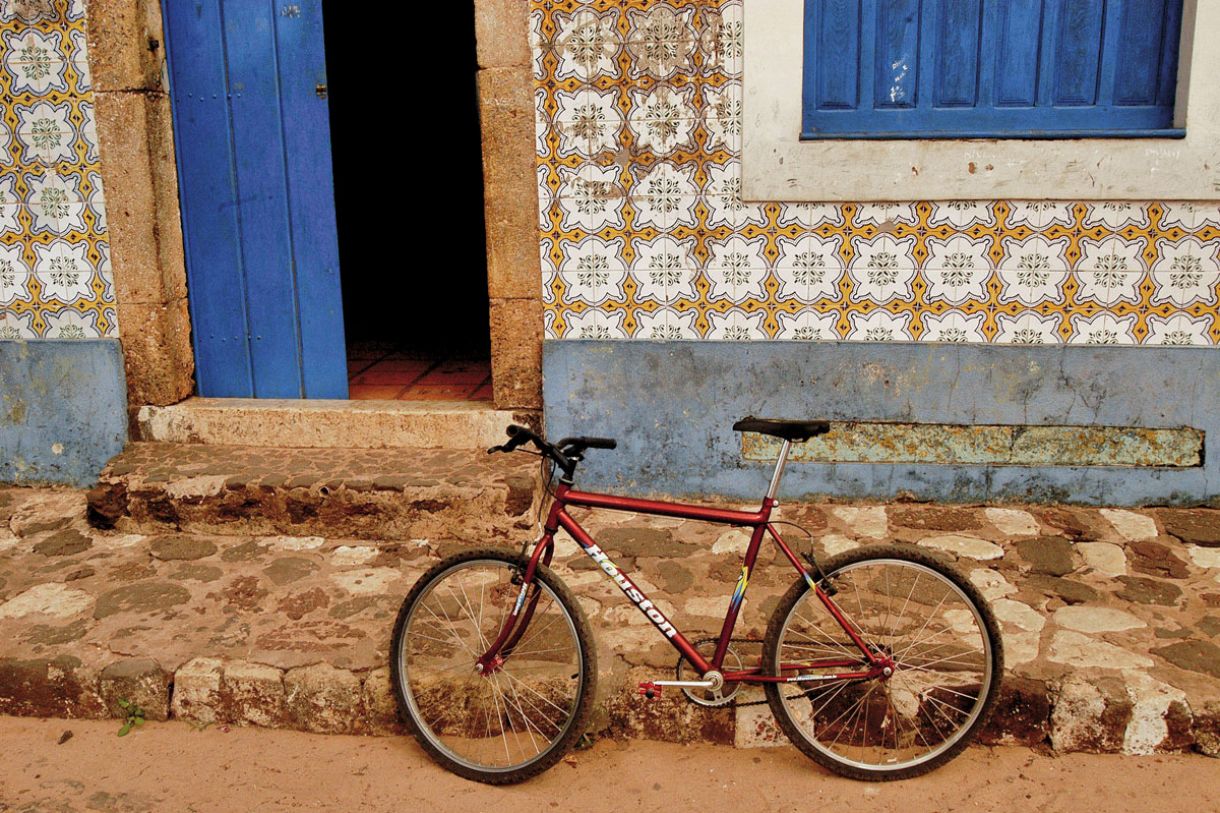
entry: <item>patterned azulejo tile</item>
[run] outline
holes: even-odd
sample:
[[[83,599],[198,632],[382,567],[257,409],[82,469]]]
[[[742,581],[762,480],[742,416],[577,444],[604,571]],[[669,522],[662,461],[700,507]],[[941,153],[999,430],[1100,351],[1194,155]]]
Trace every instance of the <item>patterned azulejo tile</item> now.
[[[91,81],[88,70],[84,3],[79,0],[0,0],[0,96],[6,103],[0,110],[0,339],[55,339],[111,337],[117,334],[104,197],[101,181]]]
[[[742,0],[531,0],[531,37],[536,88],[539,217],[546,329],[549,338],[951,342],[1212,345],[1220,343],[1220,207],[1178,202],[955,201],[840,204],[752,203],[741,196]]]

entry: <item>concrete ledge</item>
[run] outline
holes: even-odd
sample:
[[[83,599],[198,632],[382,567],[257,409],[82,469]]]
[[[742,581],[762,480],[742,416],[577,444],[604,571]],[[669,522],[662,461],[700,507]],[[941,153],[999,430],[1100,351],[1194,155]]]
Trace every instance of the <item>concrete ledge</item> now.
[[[1124,427],[1136,431],[1188,427],[1204,435],[1220,430],[1220,354],[1210,348],[1032,347],[898,343],[704,342],[627,342],[549,341],[544,346],[545,420],[549,435],[587,434],[617,437],[618,451],[592,453],[579,472],[581,486],[636,493],[711,494],[753,500],[765,492],[771,470],[766,463],[742,459],[742,440],[730,427],[744,415],[853,422],[1038,427]],[[816,495],[850,498],[1096,504],[1101,505],[1220,504],[1220,459],[1204,458],[1202,466],[1171,468],[1119,465],[1121,454],[1093,466],[1065,465],[1044,446],[1040,456],[1024,454],[1016,464],[871,462],[848,457],[790,465],[780,496],[801,499]]]
[[[171,406],[142,406],[133,416],[133,439],[143,441],[285,448],[385,449],[397,448],[446,449],[484,449],[503,442],[508,423],[533,424],[537,417],[529,412],[493,409],[481,403],[459,402],[429,402],[191,398]]]
[[[126,439],[126,392],[122,353],[117,340],[48,340],[32,342],[0,341],[0,483],[89,485],[95,481],[106,462],[121,450]]]

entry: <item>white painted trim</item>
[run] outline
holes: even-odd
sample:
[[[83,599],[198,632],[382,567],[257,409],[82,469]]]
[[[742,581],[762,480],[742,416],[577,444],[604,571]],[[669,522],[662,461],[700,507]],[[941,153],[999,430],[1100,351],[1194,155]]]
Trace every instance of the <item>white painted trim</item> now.
[[[744,5],[744,46],[743,195],[748,201],[881,201],[993,199],[1117,200],[1220,200],[1220,71],[1220,0],[1186,0],[1176,120],[1187,128],[1185,139],[950,140],[873,141],[855,140],[801,141],[803,34],[803,0],[745,0]]]

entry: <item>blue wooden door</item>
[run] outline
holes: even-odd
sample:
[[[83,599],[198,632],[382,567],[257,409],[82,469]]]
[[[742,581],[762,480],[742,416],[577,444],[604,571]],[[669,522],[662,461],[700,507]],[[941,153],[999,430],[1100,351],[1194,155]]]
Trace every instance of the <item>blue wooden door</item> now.
[[[331,160],[321,0],[174,0],[164,3],[167,43],[198,394],[212,397],[347,398],[347,376]]]

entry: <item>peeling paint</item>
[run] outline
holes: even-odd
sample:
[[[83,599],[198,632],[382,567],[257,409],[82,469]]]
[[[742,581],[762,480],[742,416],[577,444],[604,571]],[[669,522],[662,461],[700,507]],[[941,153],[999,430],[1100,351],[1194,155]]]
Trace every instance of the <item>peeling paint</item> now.
[[[932,424],[885,422],[832,422],[830,433],[793,446],[791,462],[852,463],[911,463],[1041,466],[1147,466],[1177,468],[1202,466],[1204,433],[1192,428],[1152,429],[1138,427]],[[749,461],[774,461],[781,442],[772,437],[748,433],[742,439],[742,456]]]
[[[0,341],[0,394],[0,482],[31,484],[56,483],[82,486],[92,484],[105,463],[122,449],[127,437],[126,392],[122,354],[117,340],[45,340],[31,343]]]

